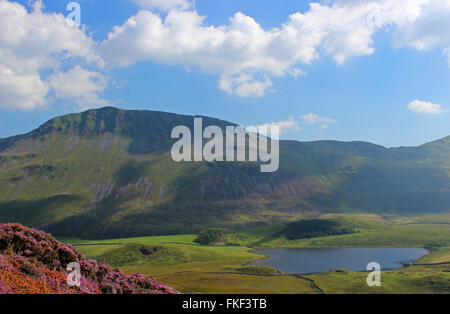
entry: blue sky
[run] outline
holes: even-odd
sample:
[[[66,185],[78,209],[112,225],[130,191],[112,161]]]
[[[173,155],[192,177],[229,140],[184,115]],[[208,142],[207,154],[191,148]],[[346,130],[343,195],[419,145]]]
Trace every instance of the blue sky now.
[[[0,36],[0,56],[8,56],[0,62],[0,138],[30,131],[54,116],[107,105],[128,109],[143,109],[212,116],[239,123],[244,126],[277,123],[282,127],[282,138],[304,141],[329,139],[346,141],[363,140],[386,146],[417,145],[450,135],[450,49],[450,31],[445,23],[432,23],[441,19],[450,20],[450,2],[430,0],[378,0],[378,6],[368,8],[366,2],[357,0],[323,1],[312,8],[308,1],[230,0],[197,0],[194,5],[186,0],[166,0],[163,8],[160,0],[116,0],[112,1],[80,0],[82,28],[68,27],[54,13],[67,16],[66,1],[47,0],[39,7],[39,1],[0,1],[0,31],[8,34]],[[160,18],[165,28],[157,35],[149,24]],[[11,12],[24,7],[27,13],[13,18]],[[7,31],[7,26],[25,31],[18,36]],[[200,16],[205,16],[201,23],[191,22]],[[109,40],[108,33],[115,34]]]

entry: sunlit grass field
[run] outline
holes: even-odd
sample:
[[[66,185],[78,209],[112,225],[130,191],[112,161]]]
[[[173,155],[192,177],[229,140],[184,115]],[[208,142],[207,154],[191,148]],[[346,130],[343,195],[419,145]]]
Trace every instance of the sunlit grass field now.
[[[129,273],[138,272],[147,274],[185,293],[292,293],[436,293],[450,293],[450,215],[432,215],[413,217],[388,216],[357,214],[328,215],[321,217],[344,220],[358,225],[358,233],[301,240],[287,240],[279,234],[283,226],[277,225],[240,231],[247,241],[240,246],[201,246],[193,242],[197,235],[182,235],[100,240],[93,241],[67,238],[61,240],[74,244],[82,253],[91,258],[106,262]],[[393,271],[382,271],[382,287],[367,287],[366,280],[367,274],[347,271],[335,271],[316,275],[300,276],[285,274],[271,267],[246,266],[248,263],[265,257],[252,252],[257,248],[295,247],[322,248],[357,247],[425,247],[430,243],[438,243],[442,246],[419,261],[417,265]]]

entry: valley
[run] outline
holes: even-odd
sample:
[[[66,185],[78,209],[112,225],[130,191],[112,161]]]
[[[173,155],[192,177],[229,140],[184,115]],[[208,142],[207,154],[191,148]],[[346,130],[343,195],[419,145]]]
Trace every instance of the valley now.
[[[287,307],[300,311],[309,300],[315,308],[323,304],[306,295],[359,294],[414,294],[414,302],[396,302],[402,306],[417,303],[416,294],[450,294],[450,0],[320,0],[284,1],[121,0],[117,1],[0,0],[0,294],[168,295],[172,297],[144,297],[142,307],[135,301],[126,304],[152,310],[156,306],[170,312],[241,312],[276,313]]]
[[[352,214],[346,215],[339,214],[339,219],[350,219],[359,222],[361,226],[360,233],[301,240],[288,240],[278,235],[279,226],[253,229],[242,232],[248,239],[248,244],[240,246],[201,246],[194,242],[196,235],[163,236],[92,241],[66,238],[61,240],[72,242],[86,256],[109,263],[129,273],[140,271],[184,293],[202,294],[207,293],[248,293],[252,294],[265,293],[416,293],[449,293],[450,271],[450,228],[446,224],[450,222],[449,215],[399,216],[384,217],[379,215]],[[291,247],[326,248],[353,247],[381,248],[412,247],[430,247],[430,242],[438,246],[431,249],[430,253],[412,266],[390,271],[382,271],[382,287],[368,287],[366,283],[367,273],[354,272],[346,270],[336,270],[325,273],[309,275],[287,274],[271,267],[249,266],[251,262],[265,257],[252,252],[259,248]]]
[[[173,142],[170,132],[177,124],[193,128],[195,117],[162,112],[128,110],[106,107],[54,118],[29,133],[0,140],[0,221],[19,223],[51,233],[63,242],[73,243],[86,256],[119,268],[128,273],[144,273],[184,293],[445,293],[449,290],[450,202],[450,136],[416,147],[387,148],[366,142],[317,141],[313,142],[280,141],[280,169],[274,173],[260,173],[260,162],[174,162],[169,154]],[[426,248],[431,252],[416,265],[383,273],[384,283],[382,287],[370,288],[365,284],[365,274],[343,270],[311,275],[286,274],[275,268],[248,265],[253,261],[264,258],[253,251],[272,248]],[[233,123],[202,116],[204,126],[216,125],[224,130]],[[203,241],[196,239],[202,231]]]
[[[193,128],[195,117],[154,111],[135,111],[106,107],[54,118],[30,133],[0,140],[0,221],[20,223],[59,235],[74,236],[81,238],[98,239],[197,233],[207,228],[217,227],[241,230],[286,223],[327,213],[377,213],[383,215],[408,214],[438,214],[450,211],[450,137],[416,147],[387,148],[369,143],[326,141],[310,142],[280,141],[280,169],[275,173],[260,173],[258,162],[174,162],[169,154],[173,141],[170,132],[178,124]],[[224,129],[233,123],[203,116],[203,126],[216,125]]]

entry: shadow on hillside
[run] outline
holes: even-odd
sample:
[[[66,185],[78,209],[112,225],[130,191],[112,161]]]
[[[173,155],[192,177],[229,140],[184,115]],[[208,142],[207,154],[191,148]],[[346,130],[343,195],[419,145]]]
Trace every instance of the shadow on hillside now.
[[[45,226],[49,217],[53,216],[51,212],[56,213],[62,208],[67,208],[67,205],[71,203],[76,203],[81,200],[81,196],[71,195],[57,195],[50,197],[37,200],[17,200],[1,203],[0,204],[0,218],[2,222],[9,222],[20,223],[32,226]]]

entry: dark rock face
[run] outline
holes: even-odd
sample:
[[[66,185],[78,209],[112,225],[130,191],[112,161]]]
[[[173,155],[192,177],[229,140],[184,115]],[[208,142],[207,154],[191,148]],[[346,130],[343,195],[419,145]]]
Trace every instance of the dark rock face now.
[[[367,212],[416,213],[450,211],[450,137],[418,147],[406,147],[391,149],[369,143],[328,141],[312,142],[280,141],[280,169],[275,173],[261,173],[259,163],[201,162],[173,162],[170,155],[172,145],[171,132],[175,126],[183,125],[193,129],[194,117],[154,111],[129,111],[108,107],[55,118],[30,133],[0,140],[0,221],[14,221],[62,235],[90,238],[107,238],[182,233],[196,233],[212,226],[228,228],[241,227],[242,220],[234,218],[244,216],[246,223],[258,225],[278,222],[283,216],[287,220],[298,213],[307,211],[336,212],[347,210]],[[222,128],[235,124],[203,116],[203,126],[216,125]]]

